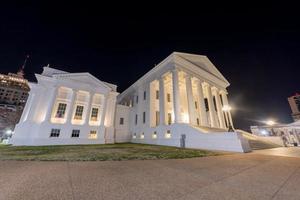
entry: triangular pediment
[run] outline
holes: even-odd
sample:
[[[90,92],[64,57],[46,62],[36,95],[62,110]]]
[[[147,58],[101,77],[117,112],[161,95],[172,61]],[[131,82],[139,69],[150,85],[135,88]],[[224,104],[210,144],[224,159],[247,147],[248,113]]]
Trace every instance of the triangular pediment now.
[[[227,83],[229,84],[229,83],[226,79],[214,65],[207,57],[208,56],[200,55],[190,54],[184,53],[180,53],[176,52],[175,55],[176,56],[188,62],[206,72]]]
[[[86,84],[95,87],[102,87],[111,90],[116,91],[116,87],[115,85],[104,82],[103,82],[95,77],[89,73],[67,73],[63,74],[57,74],[52,76],[55,78],[60,79],[74,81],[72,82]]]

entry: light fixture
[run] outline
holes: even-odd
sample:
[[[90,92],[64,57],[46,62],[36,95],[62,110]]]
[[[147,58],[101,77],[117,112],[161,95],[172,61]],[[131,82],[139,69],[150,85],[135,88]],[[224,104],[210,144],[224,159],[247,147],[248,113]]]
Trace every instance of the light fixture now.
[[[266,124],[270,126],[272,126],[276,124],[275,121],[271,120],[269,120],[265,121]]]
[[[231,110],[231,107],[228,105],[224,105],[222,109],[223,111],[227,112]]]

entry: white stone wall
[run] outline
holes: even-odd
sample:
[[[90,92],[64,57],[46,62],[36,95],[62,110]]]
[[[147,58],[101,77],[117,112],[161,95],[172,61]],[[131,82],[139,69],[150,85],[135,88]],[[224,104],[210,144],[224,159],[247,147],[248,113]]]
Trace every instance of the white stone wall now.
[[[14,145],[48,145],[71,144],[94,144],[115,143],[115,130],[114,123],[116,103],[116,97],[118,93],[106,83],[103,83],[86,73],[78,74],[68,74],[64,73],[63,77],[57,77],[57,74],[53,75],[49,72],[47,76],[37,75],[38,84],[31,84],[31,89],[28,101],[26,105],[20,121],[16,127],[11,142]],[[66,107],[64,115],[57,118],[57,112],[59,103],[65,103]],[[51,129],[60,129],[59,137],[50,137]],[[75,116],[77,106],[84,106],[80,115]],[[92,108],[97,108],[98,112],[97,117],[92,117]],[[79,130],[79,137],[71,137],[73,130]],[[92,139],[89,132],[96,131],[97,137]]]

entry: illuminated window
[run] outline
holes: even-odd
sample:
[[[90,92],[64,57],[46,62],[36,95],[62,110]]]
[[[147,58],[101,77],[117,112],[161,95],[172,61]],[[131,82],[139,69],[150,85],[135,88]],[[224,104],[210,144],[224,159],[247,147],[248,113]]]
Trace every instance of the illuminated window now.
[[[169,130],[168,129],[165,135],[165,138],[171,138],[171,131]]]
[[[140,136],[141,139],[144,139],[144,134],[143,132]]]
[[[64,118],[65,113],[67,104],[63,103],[59,103],[55,117],[58,118]]]
[[[167,95],[167,102],[171,102],[171,96],[169,92]]]
[[[153,139],[156,139],[157,137],[157,132],[155,130],[152,136]]]
[[[84,107],[80,105],[77,105],[75,113],[74,119],[79,120],[83,119],[82,118],[83,113],[83,109]]]
[[[168,125],[171,125],[172,121],[172,117],[171,113],[168,113]]]
[[[132,137],[134,138],[132,139],[136,139],[136,133],[134,133]]]
[[[59,137],[60,133],[60,129],[51,129],[50,137]]]
[[[72,137],[73,138],[77,137],[78,139],[80,132],[80,130],[72,130],[71,138]]]
[[[95,130],[91,130],[88,137],[90,139],[97,139],[97,131]]]
[[[97,121],[98,117],[98,113],[99,109],[97,108],[92,108],[91,117],[91,121]]]

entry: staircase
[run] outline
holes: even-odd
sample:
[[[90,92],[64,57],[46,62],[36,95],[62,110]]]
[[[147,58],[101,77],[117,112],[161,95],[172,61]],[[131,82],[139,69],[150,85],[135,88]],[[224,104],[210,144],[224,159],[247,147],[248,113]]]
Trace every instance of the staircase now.
[[[247,139],[252,150],[267,149],[280,147],[282,146],[269,142],[263,141],[258,137],[245,131],[241,130],[237,130],[235,131],[240,133]]]

